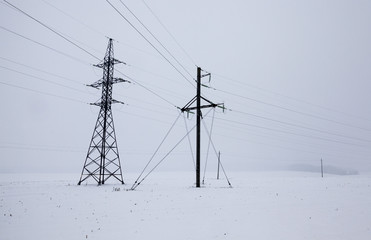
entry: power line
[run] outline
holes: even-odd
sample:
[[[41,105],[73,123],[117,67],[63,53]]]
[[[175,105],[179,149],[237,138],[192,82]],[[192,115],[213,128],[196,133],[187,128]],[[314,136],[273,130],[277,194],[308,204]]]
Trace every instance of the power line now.
[[[159,108],[163,108],[163,106],[159,104],[155,103],[152,101],[146,101],[142,99],[130,96],[131,95],[123,94],[116,94],[116,95],[126,98],[134,100],[136,102],[140,102],[145,104],[146,105],[154,106]],[[133,106],[132,104],[128,104],[126,105]],[[152,110],[152,107],[151,108]]]
[[[290,96],[277,92],[270,90],[251,84],[244,82],[239,81],[223,75],[217,74],[213,72],[213,75],[217,76],[224,79],[234,82],[236,82],[240,85],[244,85],[262,92],[266,92],[271,94],[289,99],[298,102],[306,104],[310,106],[316,107],[324,110],[329,111],[351,117],[368,121],[370,121],[371,120],[364,117],[358,116],[348,113],[334,109],[324,106],[317,104],[316,104],[300,99]]]
[[[72,56],[65,53],[56,49],[41,43],[37,41],[27,37],[21,34],[15,32],[9,29],[2,26],[0,26],[0,28],[13,34],[29,41],[39,45],[43,47],[48,49],[65,56],[69,58],[84,64],[86,64],[91,65],[85,62],[84,61]]]
[[[353,137],[337,133],[335,133],[323,130],[305,126],[293,123],[291,123],[279,120],[266,117],[258,115],[245,112],[237,110],[227,109],[228,110],[238,113],[251,116],[262,119],[283,124],[290,126],[294,126],[295,127],[309,130],[327,134],[355,140],[367,142],[371,142],[371,140],[364,139],[355,137]]]
[[[125,7],[135,18],[150,34],[165,50],[181,67],[193,80],[193,76],[192,75],[174,56],[158,39],[143,23],[128,7],[127,5],[122,2],[122,0],[119,0],[124,7],[125,5]]]
[[[149,70],[147,70],[141,67],[139,67],[135,65],[130,64],[129,66],[134,68],[140,71],[148,74],[162,79],[168,80],[173,84],[177,84],[174,82],[174,78],[167,77],[163,75],[153,72]]]
[[[123,76],[137,84],[139,86],[143,88],[157,97],[166,102],[170,105],[176,108],[178,107],[171,102],[165,98],[155,92],[142,84],[136,80],[132,78],[127,75],[116,69],[114,70],[116,71],[123,75]]]
[[[80,62],[86,64],[91,65],[81,60],[69,55],[62,52],[54,48],[50,47],[46,45],[24,36],[20,34],[1,26],[0,27],[0,28],[16,35],[30,41],[46,48],[53,51],[63,55],[72,59]],[[130,79],[138,85],[150,92],[159,98],[165,101],[175,107],[177,107],[174,105],[168,100],[155,92],[137,81],[132,78],[130,78]],[[125,76],[129,78],[129,77],[117,70],[115,71],[117,71]]]
[[[103,37],[107,37],[104,33],[90,26],[84,22],[78,19],[72,15],[65,11],[48,2],[44,0],[40,0],[42,1],[46,4],[60,12],[64,15],[68,17],[74,21],[78,23],[86,28],[90,29],[93,32]],[[131,48],[137,51],[153,56],[158,57],[158,56],[139,48],[133,46],[129,44],[119,41],[116,38],[115,41],[119,44],[130,47]],[[1,3],[8,7],[14,10],[14,9],[4,3]],[[95,51],[100,52],[99,50],[94,49]],[[88,45],[84,44],[85,45],[89,47]]]
[[[224,140],[226,136],[227,137],[233,139],[253,142],[264,145],[265,142],[268,146],[268,141],[273,141],[277,142],[281,144],[286,143],[290,146],[295,145],[299,145],[311,148],[316,150],[320,149],[321,153],[324,151],[324,143],[316,141],[314,142],[309,142],[305,139],[300,138],[301,142],[296,139],[293,141],[286,138],[286,136],[272,135],[271,131],[266,133],[261,131],[258,129],[253,132],[252,129],[247,129],[241,128],[241,125],[232,123],[228,125],[224,122],[222,123],[218,123],[218,127],[226,130],[232,136],[228,136],[220,134],[214,134],[221,136]],[[364,157],[370,154],[366,152],[361,152],[358,150],[351,153],[352,156],[360,154],[362,155],[358,155]],[[345,147],[337,147],[333,150],[339,155],[336,156],[342,156],[341,150]],[[255,141],[250,139],[256,139],[258,138],[264,138],[264,143]],[[239,134],[245,137],[250,136],[249,140],[242,138],[235,137]],[[351,145],[347,147],[352,147]],[[349,154],[348,152],[345,154]],[[325,149],[328,150],[328,148]],[[330,144],[332,143],[327,143]]]
[[[27,14],[18,8],[11,4],[9,5],[11,5],[20,11],[25,14],[29,17],[30,17],[34,20],[38,22],[46,27],[48,26],[46,26],[37,20]],[[131,9],[127,9],[138,19],[136,20],[141,21],[129,10]],[[120,0],[121,3],[126,7],[127,7],[124,3]],[[285,108],[283,108],[286,110],[289,110]],[[9,4],[6,0],[5,2],[7,2]],[[50,30],[54,31],[51,29],[50,29]],[[147,28],[146,29],[149,31]],[[142,22],[141,23],[142,25]]]
[[[37,90],[21,86],[7,83],[3,82],[0,81],[0,84],[15,88],[23,89],[24,90],[33,92],[44,95],[55,97],[67,100],[81,103],[86,104],[88,104],[84,102],[76,99],[75,99],[58,95],[53,94]]]
[[[195,87],[193,83],[169,60],[166,56],[162,53],[139,31],[124,15],[108,0],[105,1],[122,17],[140,36],[144,39],[168,62],[183,78],[190,84],[194,87]]]
[[[90,26],[84,22],[78,19],[72,15],[67,12],[44,0],[40,0],[42,1],[46,4],[60,12],[64,15],[68,17],[74,21],[87,28],[96,34],[103,37],[107,37],[104,33]],[[117,39],[114,40],[119,44],[130,47],[131,48],[143,53],[157,57],[159,57],[142,49],[138,48],[126,43],[120,42],[122,41],[117,41]],[[86,46],[90,47],[90,48],[96,50],[94,51],[101,52],[99,50],[92,48],[89,46],[83,43]],[[7,5],[6,5],[6,6],[10,7]]]
[[[221,134],[214,134],[224,138],[234,139],[233,140],[241,142],[241,141],[245,142],[249,142],[255,144],[261,145],[265,147],[272,147],[281,149],[289,151],[293,151],[307,153],[312,154],[318,156],[322,156],[324,155],[339,158],[339,157],[343,157],[343,153],[340,155],[335,154],[331,153],[323,152],[324,151],[319,152],[311,151],[312,150],[307,150],[296,148],[288,147],[274,144],[266,143],[268,142],[263,142],[255,141],[250,139],[246,139],[234,136],[230,136]],[[362,158],[360,155],[359,158]],[[246,158],[246,156],[243,157]]]
[[[350,145],[359,147],[363,148],[367,148],[367,146],[364,146],[356,144],[340,141],[326,138],[308,135],[291,132],[283,130],[275,129],[258,125],[240,122],[238,121],[224,119],[215,117],[215,119],[228,122],[246,126],[249,126],[266,130],[271,131],[278,132],[286,134],[294,135],[303,137],[308,138],[316,139],[325,141],[330,142],[338,143],[346,145]]]
[[[172,80],[175,80],[157,73],[155,73],[137,66],[131,65],[128,66],[131,67],[132,67],[142,72],[160,79],[165,80],[169,80],[171,84],[177,84]],[[183,100],[188,99],[185,95],[180,93],[176,93],[166,88],[160,87],[158,85],[150,83],[146,83],[147,86],[153,87],[159,89],[159,90],[164,92],[165,94],[174,96],[177,98],[183,98]],[[151,81],[154,82],[156,81]],[[179,85],[175,85],[177,86]]]
[[[171,124],[172,123],[168,122],[154,118],[138,114],[125,111],[119,110],[115,110],[118,112],[123,113],[127,115],[135,117],[144,119],[154,121],[167,125]],[[129,106],[130,108],[130,105]]]
[[[69,58],[84,64],[91,66],[91,64],[85,62],[70,55],[66,54],[65,53],[41,43],[15,32],[4,27],[0,26],[2,29],[18,36],[32,42],[37,44],[48,49],[65,56]],[[157,97],[161,99],[171,105],[175,107],[178,107],[171,102],[154,91],[147,87],[142,84],[136,80],[128,76],[120,71],[116,69],[114,70],[120,73],[127,78],[134,82],[139,86],[143,88]]]
[[[6,2],[17,9],[18,10],[25,14],[29,17],[41,24],[45,27],[46,27],[50,30],[56,33],[54,30],[48,27],[36,19],[32,17],[18,8],[6,1],[4,2]],[[134,14],[121,0],[119,1],[129,10],[142,25],[150,32],[153,37],[155,37],[144,25]],[[281,121],[277,121],[285,124],[288,124],[286,123]],[[162,44],[161,45],[167,50]],[[288,110],[289,109],[283,108],[286,110]],[[343,136],[344,137],[343,135],[339,135],[339,136]],[[292,126],[296,126],[298,125],[294,125]],[[148,7],[147,3],[146,6]],[[156,40],[158,41],[157,37]],[[277,107],[276,105],[273,106]],[[268,120],[273,120],[271,119],[270,119]],[[145,3],[144,0],[143,2]],[[63,37],[62,35],[61,37]],[[68,40],[67,38],[66,40]],[[79,47],[78,45],[77,47]],[[33,75],[32,77],[34,77]],[[66,87],[65,85],[64,87]],[[276,121],[278,120],[274,120]],[[337,123],[339,123],[338,121]],[[311,130],[313,130],[312,128]],[[316,130],[315,128],[314,130]],[[328,133],[327,131],[326,133]]]
[[[1,26],[0,27],[2,29],[18,36],[32,42],[50,50],[74,60],[87,65],[91,66],[92,65],[81,60],[58,50],[54,48],[48,46],[32,39],[20,34]],[[174,107],[178,107],[171,102],[154,91],[142,84],[136,80],[128,76],[120,71],[116,69],[114,70],[120,73],[127,78],[134,82],[139,86],[143,88],[157,97],[161,99],[169,104]]]
[[[12,142],[4,141],[0,141],[0,144],[4,146],[9,146],[22,147],[39,148],[57,149],[72,149],[76,150],[81,148],[79,146],[78,148],[71,146],[61,146],[40,144],[30,143]]]
[[[227,94],[241,98],[258,103],[269,106],[285,110],[291,112],[306,116],[313,118],[319,119],[325,121],[330,122],[349,127],[354,128],[355,128],[367,131],[371,131],[371,129],[369,129],[362,127],[356,126],[351,124],[345,123],[327,118],[308,113],[296,110],[282,106],[274,104],[259,100],[249,97],[244,96],[237,94],[224,90],[217,89],[215,88],[211,88],[214,90]]]
[[[183,52],[191,61],[196,67],[197,65],[193,59],[187,52],[180,44],[167,28],[162,22],[159,18],[150,7],[144,0],[142,0],[142,1],[147,8],[151,13],[157,20],[166,31],[171,37],[178,46]]]
[[[43,0],[42,0],[43,2],[53,8],[72,19],[76,22],[79,23],[85,27],[89,29],[99,35],[104,36],[106,35],[101,32],[93,28],[82,21],[77,19],[77,18],[74,17],[70,14],[64,11],[47,1]]]
[[[16,9],[24,15],[28,17],[41,25],[54,33],[65,40],[86,53],[98,60],[100,60],[100,59],[91,53],[75,43],[69,39],[64,36],[60,33],[48,26],[39,20],[33,17],[29,14],[25,12],[19,8],[14,5],[10,3],[6,0],[2,0],[11,6]]]
[[[50,83],[51,84],[66,88],[72,90],[86,94],[88,94],[87,93],[81,90],[71,87],[68,86],[63,84],[58,83],[45,79],[29,74],[16,70],[6,67],[0,65],[0,68],[17,73],[30,77],[46,82]]]
[[[38,71],[56,77],[72,82],[76,83],[80,85],[85,85],[75,80],[71,79],[66,77],[55,74],[47,71],[30,66],[13,60],[6,58],[0,56],[0,58],[6,61],[22,66]]]
[[[128,106],[130,106],[137,109],[141,109],[149,112],[160,113],[161,115],[174,116],[168,112],[164,112],[152,109],[152,108],[143,107],[136,105],[131,104]]]
[[[0,149],[9,149],[24,150],[39,151],[43,151],[60,152],[85,152],[80,150],[64,149],[49,148],[45,147],[36,147],[18,146],[0,146]]]

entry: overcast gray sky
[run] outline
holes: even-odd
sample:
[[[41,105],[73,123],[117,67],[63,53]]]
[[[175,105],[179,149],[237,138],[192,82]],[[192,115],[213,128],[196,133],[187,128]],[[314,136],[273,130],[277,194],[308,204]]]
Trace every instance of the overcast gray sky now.
[[[211,83],[204,79],[204,83],[214,89],[202,88],[204,96],[216,103],[224,102],[229,111],[216,110],[212,134],[215,147],[221,151],[223,164],[227,171],[283,168],[292,164],[318,165],[322,157],[326,164],[370,172],[371,136],[371,82],[371,1],[316,0],[312,1],[197,1],[145,0],[148,5],[185,51],[181,49],[142,1],[122,0],[152,32],[188,72],[183,70],[148,33],[119,1],[111,0],[112,4],[171,61],[185,77],[180,74],[125,21],[106,1],[90,0],[36,0],[28,1],[8,0],[13,4],[53,29],[98,58],[103,60],[109,37],[114,38],[115,57],[127,63],[115,67],[143,85],[122,83],[114,86],[114,98],[128,105],[114,105],[113,112],[123,171],[140,172],[180,112],[176,107],[182,107],[197,93],[188,81],[196,77],[196,64],[212,74]],[[2,172],[74,172],[78,175],[81,171],[99,109],[86,104],[100,99],[100,91],[83,86],[102,78],[102,70],[91,66],[100,62],[82,50],[1,1],[0,8],[1,29],[0,86],[1,109],[0,162]],[[189,145],[186,139],[158,169],[192,171],[193,165]],[[184,119],[180,118],[174,130],[163,146],[157,159],[167,152],[186,133]],[[216,165],[216,155],[210,147],[208,170],[213,171]],[[207,154],[207,134],[203,132],[203,162]],[[213,111],[203,118],[210,131]],[[196,123],[192,114],[186,121],[189,129]],[[190,137],[194,148],[194,132]]]

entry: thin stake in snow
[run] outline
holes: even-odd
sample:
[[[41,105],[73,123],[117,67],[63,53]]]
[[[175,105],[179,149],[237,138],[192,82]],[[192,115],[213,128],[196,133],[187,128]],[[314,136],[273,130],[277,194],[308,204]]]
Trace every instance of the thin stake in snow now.
[[[218,153],[218,158],[217,173],[217,180],[219,180],[219,176],[220,164],[220,150]]]

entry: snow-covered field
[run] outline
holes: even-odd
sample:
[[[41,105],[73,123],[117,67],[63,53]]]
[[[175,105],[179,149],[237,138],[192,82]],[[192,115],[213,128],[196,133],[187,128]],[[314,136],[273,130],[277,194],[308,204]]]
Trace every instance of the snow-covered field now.
[[[79,175],[24,175],[0,174],[0,240],[33,239],[37,240],[74,239],[178,239],[234,239],[280,239],[289,240],[308,239],[312,240],[371,239],[371,175],[341,176],[327,175],[322,179],[319,174],[299,172],[233,172],[228,174],[234,188],[229,188],[224,180],[217,180],[209,175],[203,188],[197,189],[192,186],[194,179],[194,173],[154,173],[134,191],[125,191],[131,186],[137,174],[125,174],[126,185],[112,185],[97,186],[93,184],[76,186]]]

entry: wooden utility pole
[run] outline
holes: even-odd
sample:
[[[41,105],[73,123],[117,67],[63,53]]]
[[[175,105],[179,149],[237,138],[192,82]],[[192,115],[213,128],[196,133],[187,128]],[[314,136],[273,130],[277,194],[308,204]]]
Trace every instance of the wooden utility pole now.
[[[212,102],[201,96],[201,85],[202,87],[201,80],[202,78],[207,76],[211,76],[210,72],[202,75],[201,73],[202,69],[199,67],[197,67],[197,93],[195,97],[190,101],[182,108],[181,109],[182,112],[189,112],[193,110],[196,110],[196,161],[196,187],[200,189],[201,183],[200,178],[201,168],[201,159],[200,161],[201,155],[201,122],[202,114],[201,109],[205,108],[216,107],[220,107],[224,109],[224,104],[220,103],[221,104],[216,104]],[[205,100],[208,104],[204,105],[201,105],[201,100]],[[191,107],[191,105],[195,103],[196,101],[196,107]]]
[[[197,66],[197,96],[196,94],[197,102],[196,100],[197,108],[197,115],[196,113],[197,119],[197,125],[196,129],[197,133],[196,140],[196,187],[200,187],[200,171],[201,173],[200,167],[201,163],[200,159],[201,153],[201,115],[202,115],[201,110],[201,68]]]

